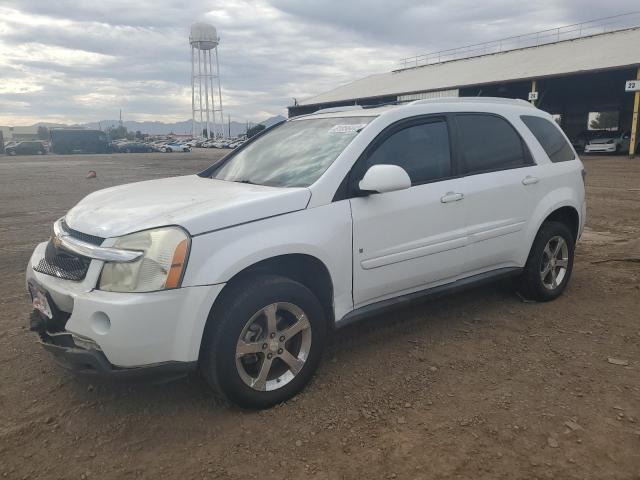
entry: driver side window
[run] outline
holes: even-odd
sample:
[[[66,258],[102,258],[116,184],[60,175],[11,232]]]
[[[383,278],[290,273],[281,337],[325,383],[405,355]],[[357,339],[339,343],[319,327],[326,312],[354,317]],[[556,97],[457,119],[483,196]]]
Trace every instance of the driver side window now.
[[[371,166],[381,164],[388,164],[400,166],[407,172],[413,185],[431,182],[451,176],[451,158],[447,122],[443,119],[408,126],[390,135],[365,160],[364,171],[368,170]]]

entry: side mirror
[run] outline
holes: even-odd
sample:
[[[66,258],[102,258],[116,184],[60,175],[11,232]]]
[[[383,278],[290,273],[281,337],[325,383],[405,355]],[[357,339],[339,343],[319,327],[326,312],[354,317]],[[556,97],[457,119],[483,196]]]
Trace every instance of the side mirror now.
[[[358,186],[361,191],[375,192],[382,193],[407,189],[411,187],[411,179],[404,169],[396,165],[381,164],[379,165],[374,165],[368,169]]]

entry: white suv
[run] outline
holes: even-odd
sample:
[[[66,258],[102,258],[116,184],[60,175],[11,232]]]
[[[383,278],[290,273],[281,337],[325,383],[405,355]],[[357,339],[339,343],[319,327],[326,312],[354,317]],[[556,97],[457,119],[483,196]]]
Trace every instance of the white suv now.
[[[571,276],[575,244],[585,223],[584,166],[551,116],[522,101],[482,98],[414,102],[404,106],[334,109],[288,120],[255,137],[200,174],[123,185],[91,193],[54,224],[53,239],[36,247],[27,269],[27,284],[33,300],[32,329],[39,333],[43,346],[74,371],[114,376],[128,376],[144,373],[178,375],[198,367],[216,392],[244,407],[263,408],[283,401],[300,391],[315,372],[329,331],[407,301],[513,275],[523,295],[536,300],[552,300],[563,292]]]

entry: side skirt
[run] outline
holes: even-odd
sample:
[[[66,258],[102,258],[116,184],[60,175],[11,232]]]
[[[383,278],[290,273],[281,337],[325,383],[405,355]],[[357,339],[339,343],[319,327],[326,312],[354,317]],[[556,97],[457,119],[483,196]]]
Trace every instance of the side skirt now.
[[[523,268],[513,267],[507,267],[467,277],[450,283],[385,300],[364,306],[354,310],[348,313],[334,325],[338,329],[346,326],[368,317],[376,315],[387,311],[416,303],[429,299],[433,299],[477,287],[481,285],[494,282],[500,279],[512,277],[520,273]]]

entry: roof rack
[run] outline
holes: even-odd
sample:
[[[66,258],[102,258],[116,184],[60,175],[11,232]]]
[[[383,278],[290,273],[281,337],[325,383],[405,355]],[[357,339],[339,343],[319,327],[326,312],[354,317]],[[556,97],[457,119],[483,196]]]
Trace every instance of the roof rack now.
[[[535,108],[535,106],[525,100],[499,97],[441,97],[443,98],[426,99],[416,100],[406,104],[407,105],[417,105],[435,103],[488,103],[514,105],[525,107]]]
[[[345,106],[331,107],[318,110],[314,112],[312,114],[331,113],[338,112],[355,110],[359,110],[363,109],[363,107],[359,105],[353,105],[349,106]]]

